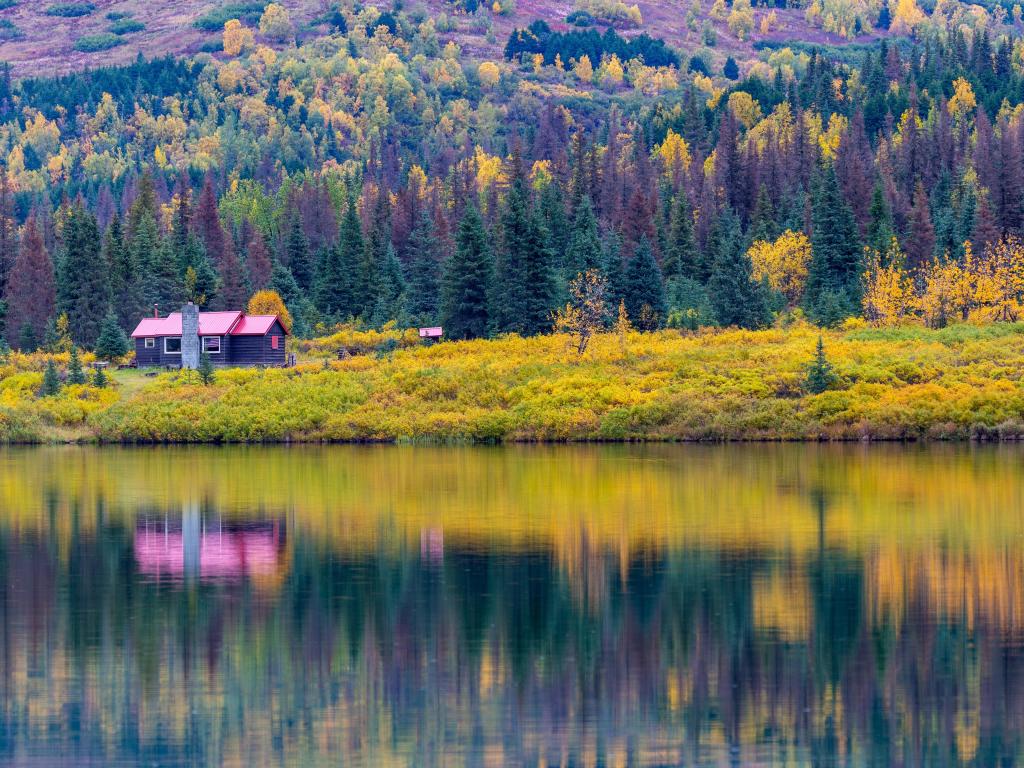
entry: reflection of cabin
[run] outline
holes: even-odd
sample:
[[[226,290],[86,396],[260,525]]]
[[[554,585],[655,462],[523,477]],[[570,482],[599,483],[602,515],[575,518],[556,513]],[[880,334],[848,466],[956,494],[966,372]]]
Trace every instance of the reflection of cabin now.
[[[139,520],[136,525],[133,547],[136,563],[141,574],[153,579],[217,581],[274,581],[282,569],[288,569],[287,539],[284,522],[280,520],[241,521],[206,518],[196,510],[187,510],[179,517],[152,518]]]
[[[190,303],[181,310],[163,317],[157,316],[143,318],[131,335],[135,342],[136,360],[138,367],[163,366],[198,368],[201,353],[207,353],[214,366],[284,366],[286,362],[285,340],[287,332],[276,315],[248,315],[240,311],[200,312],[196,306]]]

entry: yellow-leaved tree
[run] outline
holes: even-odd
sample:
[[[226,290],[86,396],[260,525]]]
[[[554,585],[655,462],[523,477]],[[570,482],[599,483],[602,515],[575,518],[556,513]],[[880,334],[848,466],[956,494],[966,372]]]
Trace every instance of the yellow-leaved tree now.
[[[874,324],[882,326],[891,326],[898,325],[912,318],[918,306],[918,298],[915,292],[913,281],[902,266],[904,261],[894,238],[886,253],[888,257],[884,264],[880,252],[869,249],[867,255],[867,266],[864,276],[863,296],[862,300],[865,317]]]
[[[491,88],[495,86],[499,83],[501,74],[499,68],[495,63],[488,61],[483,61],[478,68],[478,75],[480,82],[484,87]]]
[[[766,281],[772,289],[782,294],[790,306],[795,306],[802,296],[806,281],[811,257],[811,244],[805,233],[788,230],[773,242],[759,240],[754,242],[748,252],[753,268],[753,278],[759,282]]]
[[[236,56],[246,50],[250,49],[254,44],[254,36],[252,31],[244,26],[238,19],[230,19],[224,24],[223,39],[223,48],[225,53],[230,56]]]
[[[285,330],[290,333],[292,326],[292,318],[282,298],[276,291],[267,289],[258,291],[250,298],[247,308],[247,313],[254,315],[277,315]]]
[[[270,3],[266,7],[259,21],[259,29],[262,34],[282,42],[292,37],[293,29],[290,17],[287,10],[281,5],[277,3]]]

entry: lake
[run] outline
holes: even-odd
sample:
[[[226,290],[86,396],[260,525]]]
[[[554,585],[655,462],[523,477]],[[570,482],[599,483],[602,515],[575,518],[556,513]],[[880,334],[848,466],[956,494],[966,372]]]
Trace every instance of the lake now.
[[[0,452],[0,765],[292,765],[767,766],[1008,765],[1022,763],[1024,736],[1024,449],[1001,447],[773,446],[389,447],[10,449]]]

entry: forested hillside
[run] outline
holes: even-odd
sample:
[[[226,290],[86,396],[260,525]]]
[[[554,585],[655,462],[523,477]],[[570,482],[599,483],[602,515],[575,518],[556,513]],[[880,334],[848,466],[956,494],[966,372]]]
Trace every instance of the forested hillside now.
[[[861,315],[876,323],[1015,320],[1024,297],[1024,131],[1020,11],[947,3],[926,9],[902,0],[895,6],[866,4],[842,26],[844,37],[887,38],[851,48],[763,45],[738,59],[664,40],[631,11],[589,4],[555,27],[538,20],[495,41],[493,55],[466,50],[427,7],[329,6],[315,36],[281,5],[225,6],[217,51],[80,72],[56,79],[6,77],[0,85],[0,268],[6,342],[24,349],[58,345],[63,335],[84,348],[95,345],[109,307],[125,331],[156,305],[167,311],[190,299],[212,308],[244,306],[254,292],[268,288],[283,296],[298,335],[321,334],[338,322],[443,324],[450,338],[544,333],[582,308],[596,304],[595,327],[625,318],[635,327],[766,326],[802,312],[823,326]],[[735,4],[701,9],[734,30],[762,28],[779,9]],[[833,0],[801,11],[814,25],[835,26]]]

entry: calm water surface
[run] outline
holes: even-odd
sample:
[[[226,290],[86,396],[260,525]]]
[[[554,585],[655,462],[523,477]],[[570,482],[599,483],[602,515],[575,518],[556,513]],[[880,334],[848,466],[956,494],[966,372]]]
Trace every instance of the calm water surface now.
[[[448,765],[612,766],[635,765],[879,766],[1016,765],[1024,762],[1024,449],[764,446],[754,447],[66,449],[8,450],[0,459],[0,765]]]

